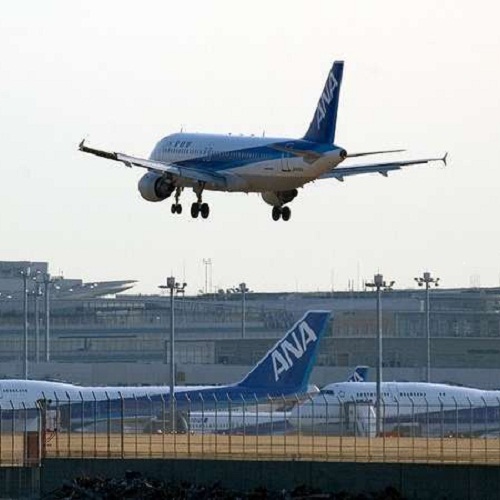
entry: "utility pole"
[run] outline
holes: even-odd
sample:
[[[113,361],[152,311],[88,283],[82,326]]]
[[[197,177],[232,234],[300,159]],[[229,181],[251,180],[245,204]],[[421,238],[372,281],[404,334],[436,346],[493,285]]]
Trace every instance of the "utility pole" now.
[[[382,393],[381,389],[382,377],[383,351],[382,336],[382,290],[391,290],[395,282],[386,283],[383,279],[383,275],[377,273],[374,277],[374,281],[370,283],[366,283],[366,287],[375,288],[377,293],[377,358],[376,381],[376,435],[380,436],[382,429],[381,421],[382,417],[381,411],[382,399]]]
[[[426,382],[429,383],[431,382],[431,346],[430,323],[430,285],[433,284],[437,287],[439,283],[440,278],[433,278],[430,272],[424,272],[422,277],[416,277],[414,278],[420,288],[425,284],[426,291],[425,296],[425,319],[426,341]]]

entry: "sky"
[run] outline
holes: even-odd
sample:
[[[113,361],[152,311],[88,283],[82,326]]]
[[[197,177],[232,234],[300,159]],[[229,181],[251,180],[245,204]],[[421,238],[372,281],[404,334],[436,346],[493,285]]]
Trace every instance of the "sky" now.
[[[205,288],[204,259],[212,259],[212,287],[229,288],[244,280],[253,291],[346,290],[351,279],[356,287],[379,271],[402,288],[414,286],[413,278],[427,269],[440,278],[444,287],[500,285],[500,233],[496,219],[500,211],[499,130],[500,54],[499,3],[492,1],[307,1],[303,0],[238,2],[222,0],[188,1],[45,1],[6,2],[0,18],[0,236],[0,260],[49,261],[51,273],[88,281],[137,279],[136,293],[154,293],[171,273],[188,284],[189,294]],[[171,216],[170,201],[150,204],[141,198],[136,188],[143,171],[78,152],[77,145],[84,136],[94,146],[146,158],[160,137],[179,131],[302,137],[307,129],[333,60],[345,59],[336,142],[350,152],[389,148],[406,148],[405,159],[450,154],[447,168],[437,164],[411,167],[385,177],[375,174],[308,184],[291,204],[292,218],[288,223],[271,221],[271,208],[257,194],[205,193],[212,211],[209,220],[191,220],[188,209],[194,198],[193,192],[183,193],[184,214]]]

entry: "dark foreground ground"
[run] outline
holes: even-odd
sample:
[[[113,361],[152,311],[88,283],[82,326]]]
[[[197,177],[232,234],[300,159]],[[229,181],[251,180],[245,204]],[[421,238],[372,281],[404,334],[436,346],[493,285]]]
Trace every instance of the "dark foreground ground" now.
[[[358,494],[354,495],[344,492],[324,492],[300,486],[292,490],[271,491],[261,487],[251,491],[237,491],[224,488],[217,483],[210,485],[201,485],[183,482],[179,483],[167,482],[145,477],[140,472],[127,471],[124,478],[118,479],[114,478],[94,477],[83,476],[66,482],[60,487],[44,497],[45,500],[60,499],[76,499],[109,500],[128,499],[215,500],[269,500],[273,499],[290,500],[304,500],[309,499],[324,500],[328,499],[341,500],[404,500],[403,496],[395,488],[387,488],[383,491]]]

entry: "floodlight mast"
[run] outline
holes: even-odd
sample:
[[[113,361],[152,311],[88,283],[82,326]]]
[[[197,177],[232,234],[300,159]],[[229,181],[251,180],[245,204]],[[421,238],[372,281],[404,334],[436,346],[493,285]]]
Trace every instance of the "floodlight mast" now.
[[[28,266],[20,271],[23,281],[23,302],[24,324],[23,349],[23,376],[26,381],[28,378],[28,316],[28,280],[31,276],[31,268],[32,267]]]
[[[247,287],[245,282],[243,282],[238,285],[239,286],[235,289],[240,292],[242,296],[242,300],[241,321],[241,338],[245,339],[246,335],[246,293],[250,291]]]
[[[378,437],[381,433],[382,429],[381,421],[382,417],[381,411],[382,397],[381,391],[382,373],[383,346],[382,343],[382,302],[381,300],[382,290],[391,290],[396,281],[385,282],[382,274],[375,274],[373,282],[366,283],[366,286],[370,288],[375,288],[377,293],[377,358],[376,381],[376,434]]]
[[[172,433],[176,432],[175,401],[175,381],[176,377],[175,370],[175,332],[174,309],[174,293],[183,293],[188,283],[181,283],[176,282],[175,277],[171,276],[166,278],[166,285],[160,285],[159,288],[164,289],[168,289],[170,293],[170,339],[169,343],[170,351],[170,387],[169,391],[170,411],[170,430]],[[164,355],[165,363],[167,363],[166,342],[165,340],[165,351]]]
[[[426,382],[431,383],[431,346],[430,323],[430,288],[431,284],[438,287],[440,278],[436,278],[432,277],[430,272],[427,271],[423,273],[422,277],[416,277],[414,278],[420,288],[425,285],[426,290],[425,297],[425,317],[426,339]]]
[[[40,283],[36,280],[35,287],[33,292],[34,298],[34,305],[35,327],[35,363],[39,364],[40,360],[40,305],[39,307],[40,302],[39,300],[42,295],[42,288]]]

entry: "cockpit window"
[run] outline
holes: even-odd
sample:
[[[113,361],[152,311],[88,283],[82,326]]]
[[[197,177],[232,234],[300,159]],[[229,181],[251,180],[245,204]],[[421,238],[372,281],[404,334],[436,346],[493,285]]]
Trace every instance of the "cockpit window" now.
[[[335,395],[335,391],[333,390],[325,389],[320,391],[320,394],[330,395],[334,396]]]

